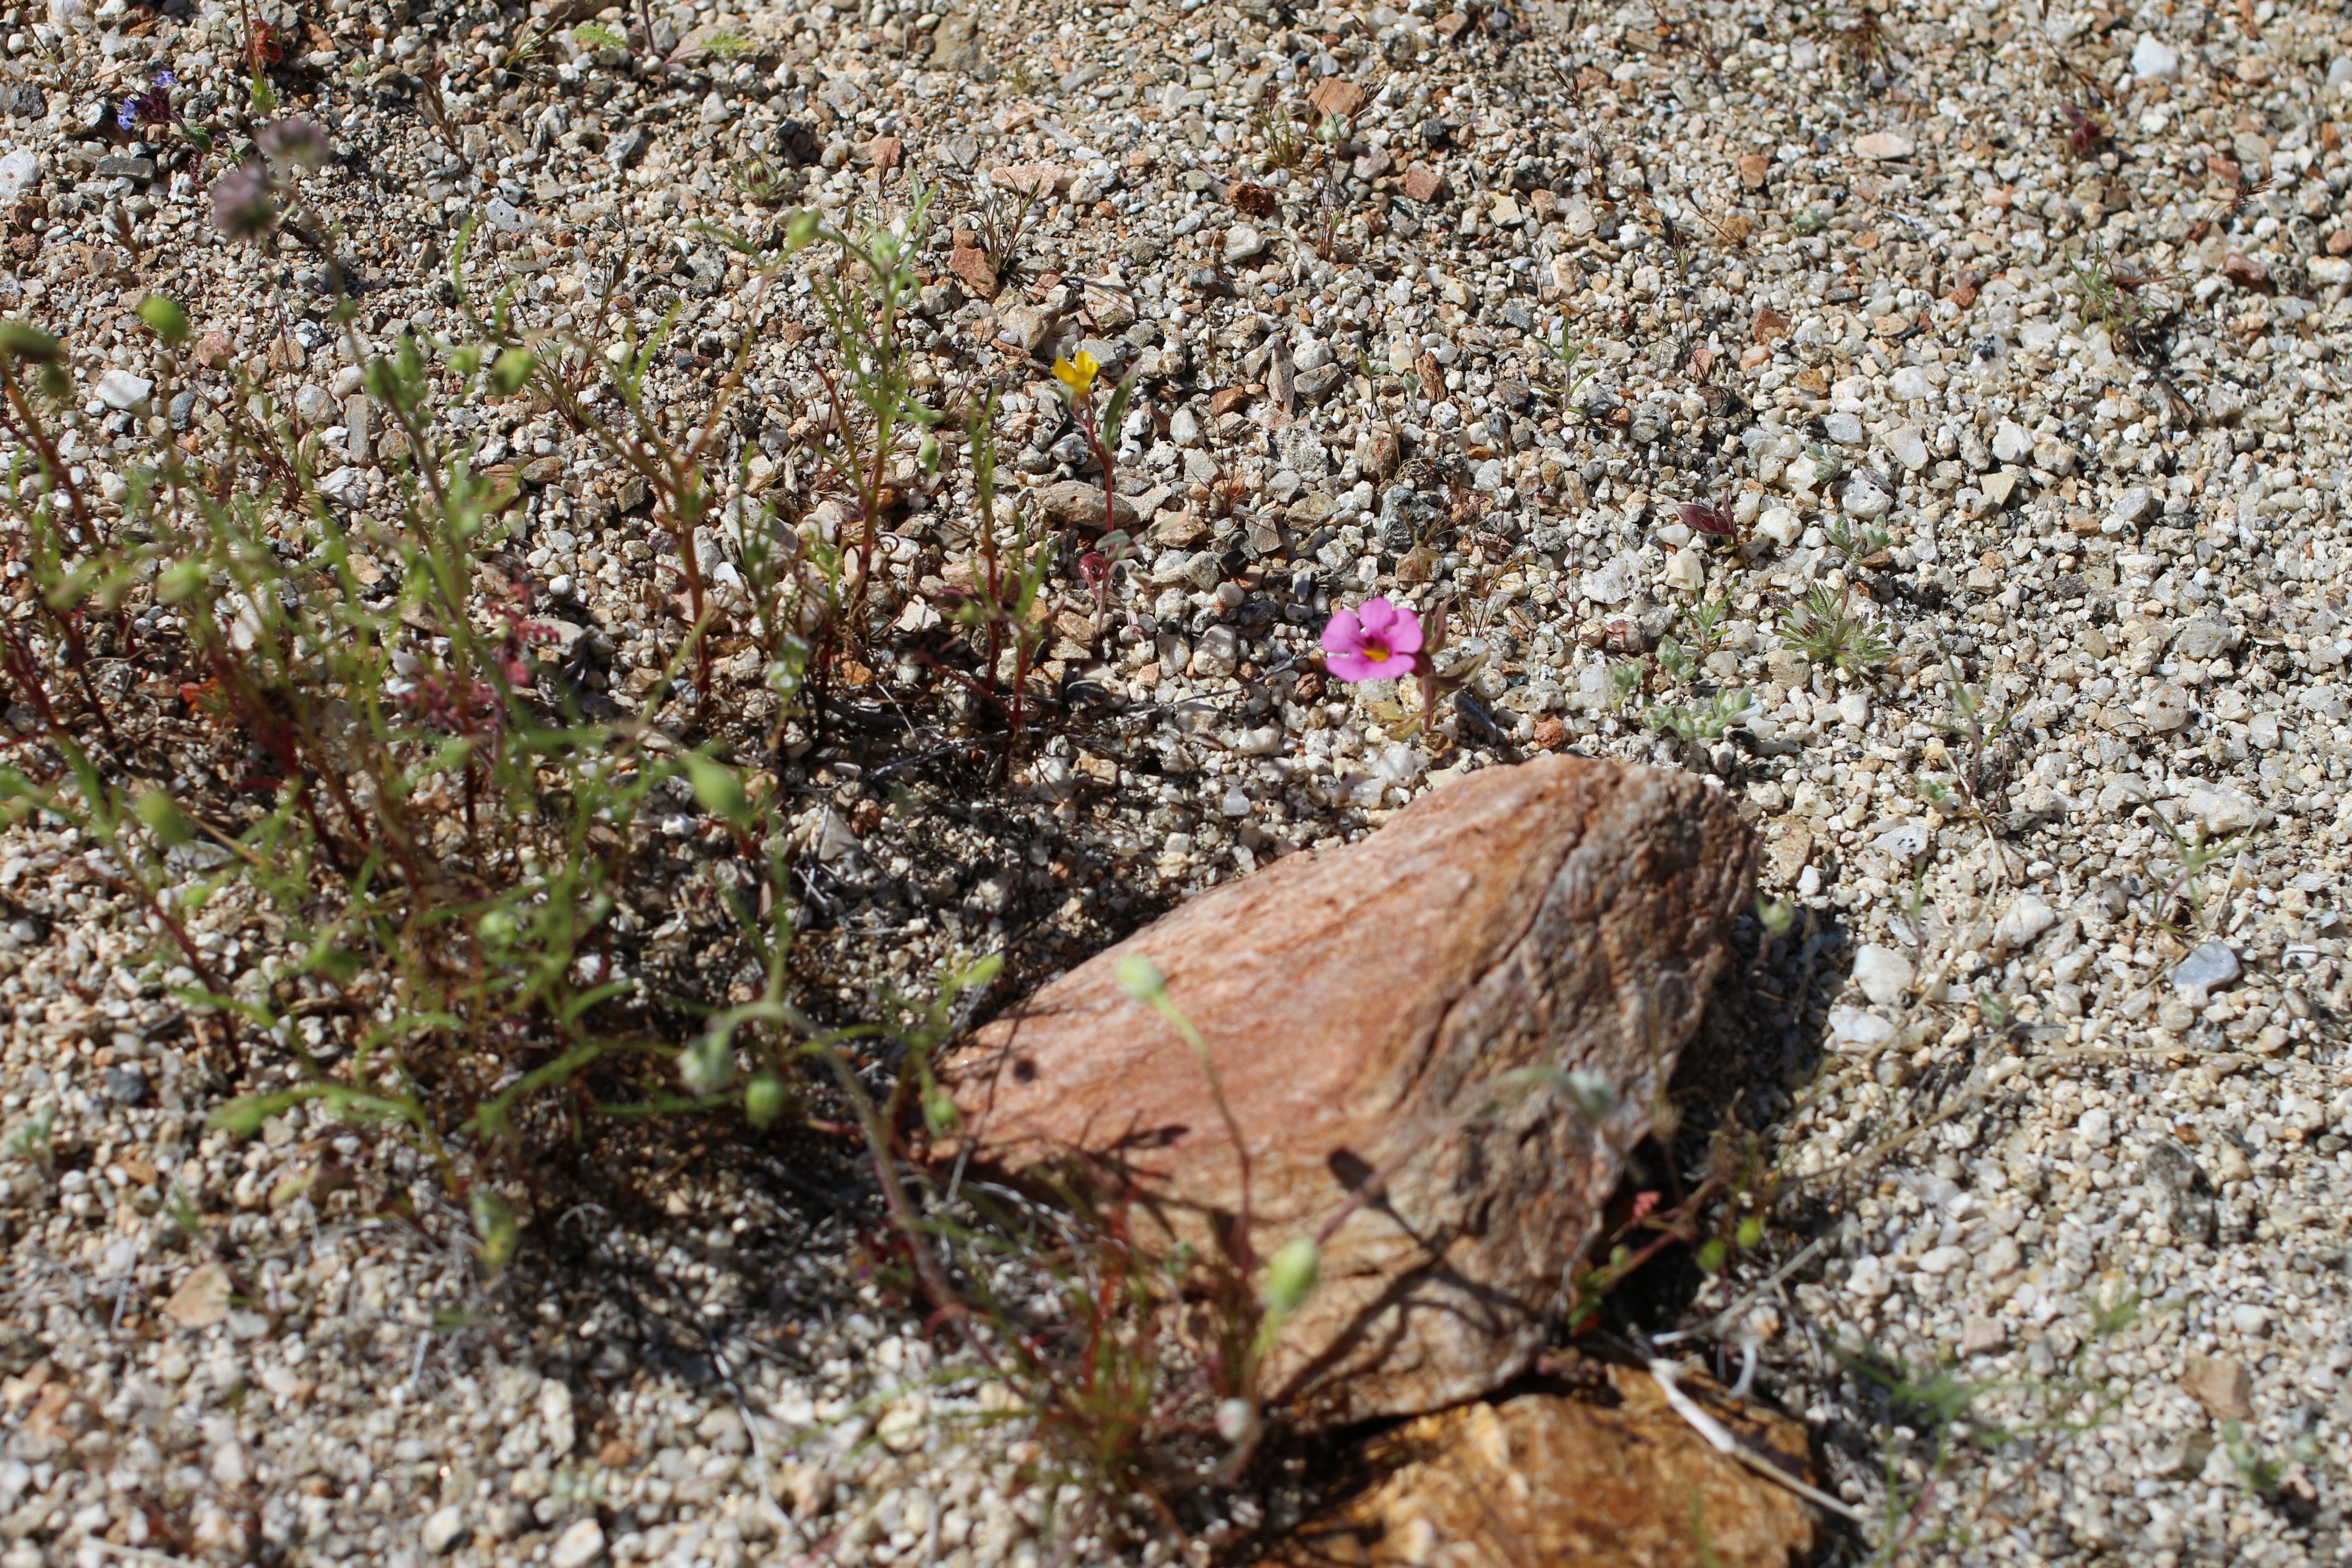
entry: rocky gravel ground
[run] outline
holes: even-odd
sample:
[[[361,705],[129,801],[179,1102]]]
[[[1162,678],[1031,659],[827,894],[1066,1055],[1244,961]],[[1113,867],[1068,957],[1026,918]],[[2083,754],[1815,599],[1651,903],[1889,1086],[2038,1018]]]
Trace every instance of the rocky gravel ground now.
[[[764,290],[705,225],[770,236],[794,205],[883,216],[943,181],[923,258],[926,375],[996,380],[1023,505],[1081,531],[1095,514],[1047,363],[1082,348],[1140,380],[1116,455],[1138,544],[1100,616],[1072,581],[1042,677],[1076,710],[998,799],[898,811],[870,752],[798,752],[818,950],[838,956],[843,996],[956,952],[1011,947],[1034,979],[1194,889],[1364,829],[1452,774],[1559,747],[1708,772],[1764,837],[1771,919],[1737,989],[1766,1229],[1687,1308],[1703,1352],[1811,1426],[1827,1482],[1866,1519],[1833,1552],[1920,1562],[2332,1563],[2346,1554],[2351,1078],[2342,1058],[2347,744],[2346,154],[2352,28],[2326,8],[1595,7],[1114,6],[510,9],[337,1],[267,22],[277,96],[335,139],[304,199],[338,226],[370,346],[461,325],[445,268],[468,219],[475,274],[511,283],[527,321],[614,333],[682,312],[655,390],[688,405],[751,337],[738,473],[752,493],[805,488],[820,388],[806,288]],[[683,1146],[536,1226],[523,1265],[487,1280],[425,1169],[346,1126],[290,1113],[244,1142],[204,1121],[236,1082],[70,833],[28,822],[0,844],[5,1002],[0,1563],[9,1567],[198,1556],[290,1563],[1045,1563],[1055,1501],[1012,1484],[1024,1455],[853,1259],[873,1217],[846,1164]],[[116,115],[166,68],[174,111],[240,138],[246,11],[58,0],[0,17],[6,310],[64,333],[124,452],[152,369],[131,305],[164,291],[317,432],[340,500],[381,502],[390,449],[333,330],[324,268],[296,247],[264,263],[210,227],[209,182],[184,134]],[[457,411],[530,494],[529,567],[624,710],[659,685],[638,590],[660,548],[620,472],[552,419],[509,405]],[[1438,723],[1410,732],[1411,692],[1328,684],[1309,665],[1327,614],[1376,592],[1451,618]],[[914,636],[957,570],[955,489],[918,495],[878,582]],[[231,973],[268,962],[267,928],[216,908],[196,939]],[[864,671],[877,713],[925,680],[913,658]],[[222,422],[202,385],[158,414],[176,430]],[[1002,278],[980,241],[1018,215],[1028,226]],[[124,482],[102,443],[73,456],[110,499]]]

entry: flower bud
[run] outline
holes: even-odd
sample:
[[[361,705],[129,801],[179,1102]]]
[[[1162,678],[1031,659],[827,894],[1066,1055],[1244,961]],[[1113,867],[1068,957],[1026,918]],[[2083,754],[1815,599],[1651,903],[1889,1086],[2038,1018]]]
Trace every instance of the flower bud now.
[[[1319,1268],[1319,1249],[1311,1238],[1302,1237],[1288,1242],[1276,1253],[1268,1267],[1263,1291],[1264,1305],[1270,1318],[1286,1318],[1302,1305],[1315,1286]]]

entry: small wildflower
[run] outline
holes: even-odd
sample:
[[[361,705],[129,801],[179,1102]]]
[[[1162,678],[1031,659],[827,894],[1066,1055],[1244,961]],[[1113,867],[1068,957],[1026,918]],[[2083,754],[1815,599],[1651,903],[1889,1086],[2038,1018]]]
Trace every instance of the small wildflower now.
[[[1381,596],[1365,601],[1356,611],[1339,610],[1325,627],[1320,639],[1330,674],[1348,682],[1402,677],[1413,673],[1424,638],[1418,615]]]
[[[1053,367],[1053,374],[1068,390],[1068,395],[1074,402],[1084,400],[1090,395],[1100,370],[1099,363],[1090,353],[1081,350],[1074,360],[1057,359]]]
[[[257,143],[273,162],[310,170],[318,168],[326,161],[331,149],[328,135],[317,123],[300,116],[293,116],[264,125],[256,133]]]
[[[252,238],[269,230],[277,217],[273,183],[267,164],[250,160],[224,174],[212,186],[213,226],[223,234],[236,237]]]
[[[127,132],[145,126],[170,123],[177,119],[172,109],[171,90],[176,84],[176,75],[168,69],[157,72],[145,90],[123,100],[116,114],[117,125]]]

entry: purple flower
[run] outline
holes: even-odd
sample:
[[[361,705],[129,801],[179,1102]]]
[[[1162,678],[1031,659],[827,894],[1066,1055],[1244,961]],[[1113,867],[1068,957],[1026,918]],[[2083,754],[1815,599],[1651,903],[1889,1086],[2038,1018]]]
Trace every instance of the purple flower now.
[[[161,70],[154,75],[147,89],[124,100],[116,114],[118,126],[124,131],[134,131],[145,125],[170,123],[175,120],[171,102],[171,90],[176,84],[176,76],[171,70]]]
[[[1327,656],[1327,668],[1335,678],[1349,682],[1403,677],[1413,673],[1425,637],[1416,613],[1380,596],[1365,601],[1356,611],[1339,610],[1324,628],[1320,640]]]
[[[249,160],[220,176],[212,186],[213,226],[223,234],[236,237],[255,237],[270,229],[276,219],[275,188],[268,165],[257,160]]]

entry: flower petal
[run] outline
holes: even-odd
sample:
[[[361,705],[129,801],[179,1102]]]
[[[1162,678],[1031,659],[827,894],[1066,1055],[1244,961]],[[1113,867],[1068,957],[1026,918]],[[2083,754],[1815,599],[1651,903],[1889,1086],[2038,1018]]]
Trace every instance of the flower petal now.
[[[1391,649],[1399,655],[1410,656],[1421,650],[1424,645],[1424,630],[1416,613],[1409,609],[1399,609],[1394,619],[1386,631],[1385,639]]]
[[[1330,675],[1344,682],[1355,682],[1388,677],[1392,672],[1384,666],[1375,664],[1359,653],[1334,654],[1327,659],[1327,668]]]
[[[1363,602],[1357,610],[1367,637],[1385,640],[1386,633],[1398,614],[1398,607],[1383,596],[1376,596]]]
[[[1321,647],[1330,655],[1359,655],[1365,645],[1364,629],[1356,613],[1343,609],[1335,613],[1323,630],[1320,638]]]

